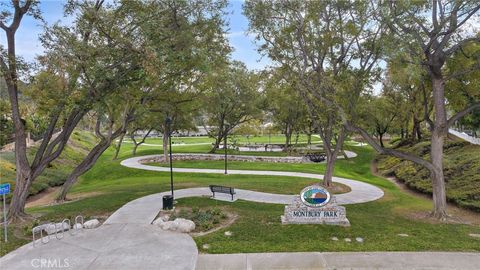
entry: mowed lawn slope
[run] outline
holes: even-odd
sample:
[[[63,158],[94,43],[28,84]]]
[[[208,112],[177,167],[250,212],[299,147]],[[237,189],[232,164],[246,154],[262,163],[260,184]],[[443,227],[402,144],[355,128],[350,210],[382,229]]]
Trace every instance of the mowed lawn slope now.
[[[204,236],[195,238],[201,252],[219,253],[285,251],[304,251],[421,250],[447,250],[480,251],[480,241],[469,236],[470,233],[480,233],[479,226],[456,224],[433,224],[427,220],[416,220],[415,213],[426,213],[433,207],[429,200],[411,196],[401,191],[392,183],[385,179],[371,175],[370,164],[376,154],[368,147],[347,146],[349,150],[355,151],[360,156],[347,160],[338,160],[335,175],[367,182],[380,187],[385,191],[385,197],[375,202],[347,206],[347,216],[352,224],[349,228],[321,225],[282,225],[280,221],[284,206],[240,201],[233,203],[220,202],[204,198],[188,198],[178,200],[179,206],[192,207],[221,207],[230,212],[238,214],[238,219],[229,227]],[[87,217],[109,215],[124,204],[132,200],[146,195],[169,190],[170,176],[165,172],[156,172],[127,168],[120,165],[120,161],[131,156],[131,144],[125,143],[122,147],[119,160],[112,160],[113,148],[109,149],[92,169],[73,187],[71,194],[86,194],[90,197],[60,205],[30,208],[28,212],[37,217],[36,223],[48,221],[58,221],[81,214]],[[287,194],[296,194],[304,187],[315,182],[311,179],[270,176],[227,175],[191,173],[175,173],[175,189],[221,184],[244,189]],[[230,167],[237,169],[274,170],[311,172],[323,173],[324,164],[285,164],[238,162],[231,162]],[[17,236],[4,249],[2,244],[2,254],[28,241],[29,231],[33,225],[31,221],[15,231]],[[218,162],[176,162],[175,166],[214,168],[222,167]],[[184,146],[174,147],[174,152],[191,152],[206,153],[210,149],[209,145]],[[161,154],[161,147],[140,147],[136,155]],[[354,237],[363,237],[364,243],[355,242]],[[352,238],[354,242],[348,243],[342,240],[346,237]],[[230,238],[223,234],[228,230],[234,234]],[[201,248],[204,243],[211,247],[207,251]],[[410,237],[401,237],[396,234],[406,233]],[[340,241],[331,241],[330,237],[338,237]],[[188,143],[196,143],[193,139]],[[268,137],[261,138],[268,141]]]

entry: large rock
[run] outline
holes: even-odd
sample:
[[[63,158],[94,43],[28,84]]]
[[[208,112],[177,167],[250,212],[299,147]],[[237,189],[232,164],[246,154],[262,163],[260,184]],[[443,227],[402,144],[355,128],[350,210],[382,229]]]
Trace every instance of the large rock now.
[[[173,221],[166,221],[168,222],[163,222],[158,224],[159,227],[164,230],[176,231],[176,230],[178,226],[178,224]]]
[[[176,231],[184,233],[192,232],[195,228],[195,224],[193,221],[181,218],[178,218],[173,221],[159,222],[157,223],[160,228],[164,230]]]
[[[176,230],[183,233],[187,233],[193,231],[195,228],[195,224],[193,221],[181,218],[178,218],[174,220],[174,223],[177,223],[177,228]]]
[[[87,229],[92,229],[97,227],[101,224],[100,223],[98,219],[91,219],[93,220],[89,220],[85,222],[84,223],[83,227]]]
[[[154,220],[152,224],[155,225],[160,226],[160,224],[165,222],[162,217],[157,218],[156,220]]]

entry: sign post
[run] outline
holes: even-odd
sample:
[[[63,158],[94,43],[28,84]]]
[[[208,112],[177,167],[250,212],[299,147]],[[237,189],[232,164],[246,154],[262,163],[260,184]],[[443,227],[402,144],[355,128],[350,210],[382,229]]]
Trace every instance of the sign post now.
[[[3,197],[3,205],[4,223],[4,232],[5,242],[9,241],[8,240],[7,235],[7,226],[6,207],[6,194],[10,193],[10,184],[8,183],[4,184],[0,184],[0,193]]]

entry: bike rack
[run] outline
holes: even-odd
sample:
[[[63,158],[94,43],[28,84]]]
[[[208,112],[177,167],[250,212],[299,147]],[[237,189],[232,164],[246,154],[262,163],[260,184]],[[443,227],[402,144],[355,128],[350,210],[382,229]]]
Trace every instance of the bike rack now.
[[[35,238],[35,234],[38,230],[40,233],[40,242],[43,244],[45,244],[49,242],[50,240],[50,235],[47,234],[44,238],[43,233],[43,228],[39,227],[41,226],[37,226],[32,229],[33,246],[35,247],[35,243],[38,241]],[[49,223],[51,224],[47,224],[47,228],[48,227],[55,224]]]
[[[71,226],[71,222],[70,219],[64,219],[61,223],[61,228],[60,232],[58,232],[56,223],[50,223],[42,225],[42,227],[38,226],[34,227],[32,230],[32,242],[34,247],[36,246],[36,242],[39,240],[35,238],[36,234],[40,233],[40,241],[43,245],[44,244],[48,243],[50,240],[50,234],[47,233],[45,237],[43,235],[44,228],[49,229],[53,228],[55,232],[55,238],[59,240],[63,238],[64,236],[64,231],[67,230],[69,231],[70,235],[74,235],[76,228]],[[75,224],[79,223],[81,224],[83,229],[84,221],[84,220],[83,216],[79,215],[79,216],[75,217]]]
[[[75,224],[79,223],[83,226],[82,227],[83,230],[84,220],[83,216],[79,216],[81,215],[77,216],[76,216],[75,220]],[[81,220],[81,222],[78,221]]]
[[[62,236],[60,237],[57,230],[57,226],[56,223],[50,223],[48,227],[46,228],[53,228],[55,234],[55,238],[58,239],[64,238],[63,237],[63,233],[62,231]],[[50,234],[49,235],[50,237]]]
[[[67,229],[69,231],[70,235],[74,235],[74,232],[73,232],[71,224],[70,219],[64,219],[62,222],[62,231],[66,231],[64,230]],[[68,226],[66,229],[66,224],[68,224]]]
[[[43,244],[43,229],[41,229],[41,228],[37,226],[38,227],[34,227],[32,230],[33,245],[35,248],[35,244],[37,240],[35,239],[35,235],[36,231],[39,231],[40,233],[40,240]],[[46,240],[48,241],[44,243],[46,243],[50,240]]]

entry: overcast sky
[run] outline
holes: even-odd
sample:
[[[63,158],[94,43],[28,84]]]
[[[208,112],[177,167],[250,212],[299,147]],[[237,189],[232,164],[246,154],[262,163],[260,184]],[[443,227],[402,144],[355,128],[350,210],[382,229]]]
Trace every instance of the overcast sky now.
[[[248,28],[248,22],[246,18],[242,13],[242,1],[236,0],[229,2],[227,21],[229,21],[229,28],[228,35],[231,45],[234,49],[232,56],[233,59],[241,61],[245,63],[249,69],[261,69],[270,63],[268,58],[262,58],[257,52],[253,37],[248,36],[246,32]],[[43,52],[43,48],[38,38],[43,31],[43,24],[31,17],[25,17],[16,35],[17,54],[30,62],[34,60],[36,56]],[[49,25],[59,21],[63,24],[69,24],[73,21],[71,17],[63,17],[63,6],[66,1],[58,0],[45,0],[40,2],[40,8],[42,16]],[[6,48],[6,39],[3,33],[0,36],[0,42]],[[0,0],[1,3],[6,0]]]

